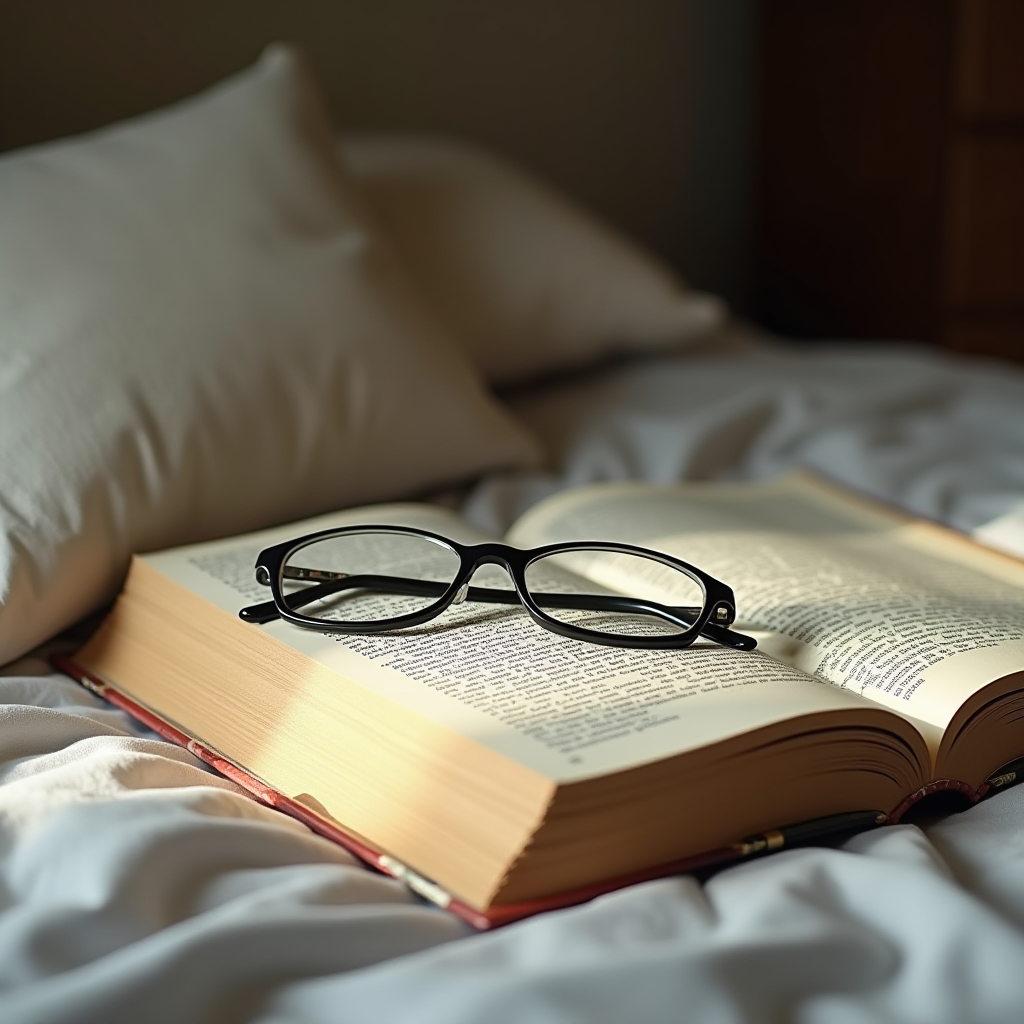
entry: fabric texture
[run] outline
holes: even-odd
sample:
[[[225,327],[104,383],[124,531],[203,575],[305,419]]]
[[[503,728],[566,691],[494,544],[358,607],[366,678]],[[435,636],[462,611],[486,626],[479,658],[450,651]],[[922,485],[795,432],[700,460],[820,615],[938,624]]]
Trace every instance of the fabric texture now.
[[[470,360],[494,383],[510,384],[591,362],[614,351],[663,349],[693,339],[722,321],[723,308],[716,298],[690,290],[669,268],[584,209],[508,161],[469,144],[434,137],[399,134],[345,135],[341,148],[349,168],[423,294],[449,326]]]
[[[499,535],[532,503],[559,489],[608,480],[766,480],[798,468],[808,469],[922,516],[945,522],[1011,552],[1024,550],[1024,371],[1011,365],[964,358],[911,345],[789,344],[731,323],[696,351],[637,358],[509,395],[509,407],[545,447],[547,468],[531,474],[489,475],[474,488],[463,510],[480,528]]]
[[[255,67],[176,107],[87,136],[22,151],[0,159],[0,661],[5,663],[113,595],[132,551],[159,548],[291,520],[347,504],[407,495],[497,466],[524,465],[536,455],[532,441],[491,399],[397,266],[338,161],[333,130],[301,59],[288,48],[272,47]]]
[[[4,882],[0,920],[0,1018],[7,1024],[348,1024],[373,1020],[399,1024],[718,1024],[870,1024],[999,1024],[1019,1020],[1024,997],[1024,846],[1024,785],[931,824],[898,826],[864,834],[839,847],[795,850],[720,872],[704,883],[689,875],[638,885],[568,910],[545,914],[486,935],[474,935],[451,915],[423,904],[400,885],[357,865],[345,852],[207,772],[190,753],[161,742],[72,682],[27,661],[0,682],[0,838]]]
[[[487,935],[474,935],[451,915],[424,905],[398,884],[358,866],[345,852],[286,817],[253,802],[187,752],[162,741],[38,660],[27,659],[0,674],[0,1016],[4,1024],[242,1024],[405,1024],[777,1024],[782,1021],[804,1024],[1000,1024],[1021,1019],[1024,990],[1024,784],[968,810],[867,833],[841,845],[788,851],[700,878],[685,875],[631,887],[575,908],[541,915]],[[778,345],[725,353],[721,338],[712,351],[640,360],[520,394],[514,404],[544,442],[550,462],[546,473],[492,474],[472,491],[462,510],[497,529],[537,497],[557,487],[606,479],[743,479],[810,465],[870,491],[969,527],[1024,506],[1024,372],[974,361],[851,345],[816,351]],[[1011,539],[1024,547],[1024,526]]]

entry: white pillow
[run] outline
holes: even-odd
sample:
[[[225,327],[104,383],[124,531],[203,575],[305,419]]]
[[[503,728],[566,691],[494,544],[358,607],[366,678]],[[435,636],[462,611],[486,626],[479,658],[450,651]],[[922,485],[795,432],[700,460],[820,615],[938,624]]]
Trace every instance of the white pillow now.
[[[300,60],[288,49],[274,46],[252,69],[179,106],[87,136],[31,149],[0,158],[0,664],[16,656],[114,595],[131,551],[163,547],[295,519],[345,504],[385,499],[469,477],[490,467],[523,465],[535,458],[533,442],[486,393],[396,269],[338,161],[333,130]]]
[[[404,134],[346,135],[342,141],[342,155],[419,288],[450,327],[469,358],[492,382],[506,384],[585,363],[615,350],[662,349],[698,336],[720,323],[725,312],[716,298],[690,291],[670,269],[600,220],[508,162],[468,144]]]

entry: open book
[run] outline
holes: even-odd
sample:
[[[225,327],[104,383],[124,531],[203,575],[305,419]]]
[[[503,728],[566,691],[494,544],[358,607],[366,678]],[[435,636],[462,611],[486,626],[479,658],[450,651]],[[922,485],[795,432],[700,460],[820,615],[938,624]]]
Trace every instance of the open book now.
[[[956,534],[802,476],[766,484],[600,485],[554,495],[525,513],[506,539],[522,547],[574,539],[624,541],[664,550],[700,567],[734,587],[739,617],[735,627],[759,637],[751,653],[703,643],[677,651],[618,649],[567,639],[542,630],[521,609],[463,602],[432,622],[403,632],[352,636],[319,633],[278,621],[259,626],[240,621],[239,609],[269,597],[252,573],[260,549],[318,529],[360,523],[413,525],[468,542],[484,539],[451,511],[423,504],[374,506],[255,534],[136,558],[111,616],[75,659],[81,680],[194,751],[255,792],[481,926],[580,898],[630,879],[719,860],[778,844],[780,826],[863,811],[871,821],[895,820],[928,791],[953,787],[976,799],[1013,776],[998,769],[1024,754],[1024,564]],[[605,578],[599,558],[575,569],[627,594],[629,580]]]

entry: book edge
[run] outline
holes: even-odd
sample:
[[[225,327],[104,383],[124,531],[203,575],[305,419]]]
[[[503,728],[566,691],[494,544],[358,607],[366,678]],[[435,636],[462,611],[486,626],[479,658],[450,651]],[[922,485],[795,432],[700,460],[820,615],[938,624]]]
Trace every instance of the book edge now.
[[[124,694],[114,685],[80,666],[70,654],[54,653],[50,659],[54,667],[168,740],[193,754],[265,806],[289,815],[320,835],[342,847],[367,866],[403,883],[415,894],[458,917],[476,930],[485,931],[543,912],[578,905],[627,886],[704,869],[721,867],[793,846],[796,839],[787,840],[787,829],[778,829],[685,858],[656,865],[538,899],[477,909],[453,897],[448,891],[376,847],[372,843],[284,794],[196,737],[190,736],[171,722]],[[914,804],[935,792],[954,789],[975,803],[990,793],[1024,779],[1024,758],[1003,767],[1017,766],[1017,770],[991,776],[978,790],[953,780],[935,780],[911,794],[890,814],[873,811],[853,813],[865,816],[853,831],[899,822]],[[852,831],[849,827],[832,829],[831,834],[839,835]],[[816,823],[798,825],[793,833]],[[830,832],[824,830],[817,838],[825,838]],[[834,817],[849,819],[849,814]]]

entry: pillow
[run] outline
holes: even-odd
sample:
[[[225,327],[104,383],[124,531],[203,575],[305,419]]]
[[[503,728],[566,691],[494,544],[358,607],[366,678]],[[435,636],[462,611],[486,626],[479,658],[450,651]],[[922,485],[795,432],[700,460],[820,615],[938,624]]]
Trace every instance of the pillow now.
[[[586,211],[507,162],[467,144],[400,134],[346,135],[342,141],[342,155],[422,293],[451,328],[468,357],[492,383],[507,384],[586,363],[614,350],[661,350],[700,335],[723,320],[723,308],[715,298],[691,291],[663,264]]]
[[[114,595],[130,553],[244,531],[346,505],[395,497],[535,458],[533,442],[487,394],[401,275],[340,165],[329,120],[299,58],[286,48],[274,47],[251,69],[186,103],[88,136],[29,149],[0,160],[0,664],[13,658]]]

